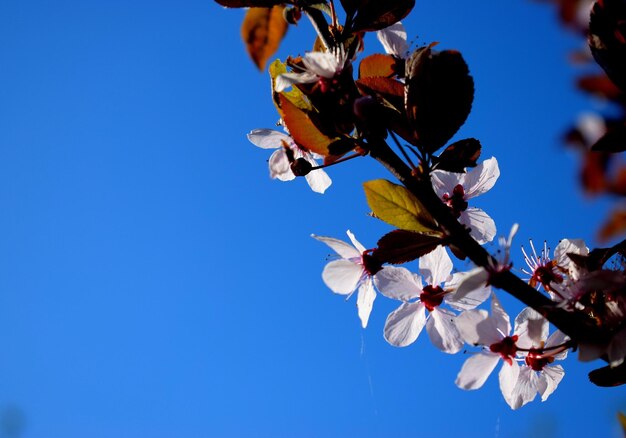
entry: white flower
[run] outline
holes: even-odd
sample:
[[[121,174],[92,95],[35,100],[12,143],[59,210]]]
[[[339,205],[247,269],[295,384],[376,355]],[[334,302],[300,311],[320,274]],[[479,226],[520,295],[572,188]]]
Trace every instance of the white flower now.
[[[455,313],[439,307],[444,301],[453,308],[461,310],[475,307],[486,299],[490,292],[489,288],[479,288],[456,301],[450,298],[451,286],[455,279],[451,276],[452,262],[443,246],[438,246],[435,250],[419,259],[420,273],[425,279],[425,286],[420,277],[403,268],[387,267],[375,276],[375,285],[383,295],[403,302],[400,307],[388,316],[384,330],[385,339],[394,346],[403,347],[409,345],[415,341],[425,326],[431,341],[436,347],[447,353],[456,353],[462,348],[463,342],[455,324]],[[430,313],[426,317],[426,309]],[[447,288],[444,282],[448,282]]]
[[[300,148],[289,135],[274,130],[266,129],[255,129],[247,135],[248,139],[255,145],[264,149],[276,149],[271,156],[269,160],[270,177],[284,181],[294,180],[295,176],[291,169],[289,159],[286,150],[288,147],[293,153],[294,159],[303,158],[314,167],[318,165],[315,154]],[[316,169],[308,173],[305,177],[309,185],[314,192],[323,193],[331,185],[332,181],[324,170],[320,169]]]
[[[511,326],[509,317],[501,306],[495,295],[492,295],[491,316],[484,310],[469,310],[462,313],[456,319],[457,327],[465,341],[469,344],[485,346],[482,351],[473,355],[466,360],[455,382],[458,387],[468,390],[480,389],[498,363],[502,358],[503,364],[499,374],[500,389],[507,403],[511,405],[513,401],[515,386],[519,376],[520,368],[515,358],[517,351],[517,335],[509,336]]]
[[[462,224],[470,228],[470,234],[478,243],[483,244],[491,241],[496,233],[496,227],[494,222],[483,210],[469,206],[467,201],[486,192],[493,187],[500,174],[496,158],[492,157],[468,172],[463,174],[438,170],[433,171],[431,175],[433,187],[438,196],[449,206]]]
[[[524,361],[520,371],[519,377],[511,397],[512,403],[511,408],[516,409],[533,400],[538,392],[543,402],[553,393],[564,376],[565,372],[561,365],[551,365],[556,360],[563,360],[567,355],[567,348],[565,344],[568,339],[566,335],[559,331],[554,332],[546,341],[548,330],[548,322],[532,309],[526,308],[516,319],[516,326],[525,325],[525,329],[518,330],[518,339],[517,344],[529,351],[518,351],[518,356]],[[518,321],[525,317],[527,322]]]
[[[278,76],[275,81],[275,92],[281,92],[295,84],[310,84],[320,82],[323,92],[343,70],[346,64],[347,58],[343,49],[340,48],[331,52],[307,52],[302,59],[304,67],[301,72],[284,73]]]
[[[323,282],[335,293],[350,297],[354,291],[358,289],[357,303],[358,313],[363,328],[366,328],[376,295],[373,285],[373,278],[383,268],[361,243],[357,241],[352,232],[346,231],[353,245],[334,238],[312,235],[312,237],[326,244],[342,258],[329,262],[325,267],[322,274]]]
[[[402,22],[398,22],[386,28],[376,32],[376,36],[384,48],[386,53],[403,59],[406,58],[409,48],[407,41],[407,34]]]

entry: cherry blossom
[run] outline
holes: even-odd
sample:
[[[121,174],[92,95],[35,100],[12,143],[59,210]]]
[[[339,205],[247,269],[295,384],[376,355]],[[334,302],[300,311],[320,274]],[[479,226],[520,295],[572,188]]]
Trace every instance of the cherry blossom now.
[[[388,316],[384,330],[385,339],[394,346],[402,347],[412,344],[417,338],[425,326],[432,343],[442,351],[453,354],[459,351],[464,344],[455,324],[456,314],[440,306],[444,301],[454,309],[463,310],[476,307],[489,296],[490,289],[486,287],[476,289],[459,300],[450,299],[456,279],[451,274],[452,262],[443,246],[439,246],[434,250],[419,259],[420,272],[425,282],[417,275],[404,268],[398,267],[387,267],[375,276],[375,285],[382,294],[390,298],[402,301],[402,305]]]
[[[495,222],[483,210],[473,207],[469,207],[468,200],[480,195],[492,188],[500,174],[497,160],[493,157],[484,161],[469,172],[463,174],[438,170],[432,171],[431,178],[434,190],[450,208],[462,224],[470,228],[470,235],[481,244],[489,242],[495,237],[496,231]]]
[[[409,48],[407,41],[407,34],[402,22],[398,22],[386,28],[376,32],[376,35],[378,39],[383,46],[386,53],[402,59],[406,58]]]
[[[318,166],[317,155],[301,148],[296,144],[292,137],[284,133],[269,129],[255,129],[247,135],[248,139],[255,145],[264,149],[276,149],[272,154],[269,160],[270,177],[284,181],[294,180],[295,176],[291,168],[287,149],[293,152],[293,159],[303,158],[314,167]],[[323,194],[332,182],[330,178],[324,170],[320,169],[316,169],[308,173],[305,178],[313,191],[319,193]]]
[[[523,327],[517,330],[518,334],[518,346],[528,346],[527,351],[518,351],[518,356],[523,360],[518,379],[511,398],[511,408],[516,409],[534,400],[538,393],[544,402],[553,393],[564,376],[565,372],[561,365],[553,365],[554,360],[562,360],[566,358],[568,348],[566,342],[568,338],[563,332],[556,331],[546,340],[548,332],[548,322],[535,311],[529,308],[525,308],[516,319],[516,327]]]
[[[348,229],[347,233],[352,245],[338,239],[314,235],[312,237],[326,244],[338,254],[341,258],[328,263],[325,267],[322,274],[323,282],[336,294],[351,296],[358,288],[357,303],[358,314],[363,328],[366,328],[376,295],[373,284],[373,280],[382,269],[381,265],[355,237]]]
[[[457,327],[464,340],[468,343],[476,346],[480,345],[484,346],[483,350],[473,355],[466,360],[455,382],[458,387],[468,390],[480,389],[502,358],[503,362],[499,375],[500,390],[508,404],[512,405],[514,398],[514,390],[519,376],[520,368],[515,358],[518,348],[517,344],[518,334],[508,335],[511,331],[511,326],[509,317],[494,294],[492,294],[491,303],[491,316],[487,311],[475,309],[463,312],[456,319]]]
[[[345,67],[347,60],[345,51],[341,49],[324,52],[307,52],[302,59],[303,68],[298,72],[284,73],[278,76],[275,81],[275,92],[281,92],[296,84],[310,84],[319,83],[322,91],[325,91],[333,87],[333,83]]]

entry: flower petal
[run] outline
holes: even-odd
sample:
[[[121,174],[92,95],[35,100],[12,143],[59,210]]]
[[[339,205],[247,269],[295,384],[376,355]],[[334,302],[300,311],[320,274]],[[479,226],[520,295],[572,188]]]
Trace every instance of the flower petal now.
[[[491,309],[492,313],[491,317],[494,321],[495,326],[502,336],[507,336],[511,332],[511,328],[510,319],[507,313],[505,312],[495,294],[494,292],[492,295]]]
[[[479,208],[470,207],[461,213],[459,220],[460,222],[470,228],[470,234],[480,245],[492,241],[495,236],[497,231],[495,223],[489,215]]]
[[[559,330],[556,330],[547,340],[544,347],[546,348],[550,348],[564,344],[567,340],[571,339],[567,335]],[[564,351],[557,354],[551,355],[557,360],[564,360],[567,356],[568,350],[564,350]]]
[[[307,72],[301,73],[285,73],[278,76],[275,81],[274,88],[275,92],[279,93],[289,88],[294,84],[302,84],[313,83],[317,81],[318,77],[314,74]]]
[[[454,291],[443,298],[450,306],[458,310],[467,310],[472,309],[483,303],[487,299],[491,293],[491,287],[487,286],[488,274],[486,270],[482,268],[475,268],[474,270],[466,272],[453,274],[452,279],[446,285],[446,289],[450,288]]]
[[[559,267],[566,269],[568,272],[568,276],[574,281],[578,280],[580,276],[581,270],[567,255],[568,253],[572,253],[585,256],[589,254],[589,250],[582,239],[562,239],[554,250],[554,257]]]
[[[501,392],[507,403],[512,409],[516,409],[521,406],[522,400],[516,399],[514,392],[517,384],[520,372],[519,364],[514,360],[510,363],[504,362],[499,373],[499,381]]]
[[[611,341],[607,350],[609,361],[611,367],[615,367],[620,365],[624,362],[626,355],[626,327],[614,335]]]
[[[489,345],[501,341],[503,337],[497,330],[492,317],[490,318],[487,311],[480,309],[472,309],[464,312],[457,316],[455,322],[457,328],[461,336],[468,344],[475,345]]]
[[[420,273],[427,284],[437,286],[449,279],[453,266],[452,262],[444,246],[438,245],[436,249],[419,258]]]
[[[319,77],[330,79],[334,77],[335,75],[343,66],[339,66],[337,58],[332,52],[308,52],[301,60],[309,72],[313,73]]]
[[[564,376],[564,368],[560,365],[553,366],[546,366],[539,375],[537,389],[541,397],[542,401],[545,401],[556,389],[558,385]]]
[[[456,379],[455,384],[462,389],[469,390],[479,389],[484,383],[498,363],[499,361],[499,356],[495,354],[486,352],[482,352],[474,355],[467,359],[464,364]]]
[[[363,282],[359,288],[357,299],[357,304],[358,314],[362,324],[363,329],[367,327],[369,317],[373,307],[373,303],[376,297],[371,278],[369,278]]]
[[[517,345],[523,348],[528,349],[534,347],[540,347],[541,345],[546,339],[548,335],[549,325],[547,319],[530,307],[527,307],[520,312],[516,318],[514,325],[515,327],[514,334],[518,335]]]
[[[332,183],[332,181],[328,175],[325,171],[321,169],[317,169],[312,171],[305,176],[305,178],[310,187],[314,192],[322,194],[325,192]]]
[[[408,301],[419,297],[422,292],[423,286],[420,278],[405,268],[400,267],[386,266],[374,276],[374,282],[378,290],[385,296],[389,298],[404,301]]]
[[[269,167],[271,179],[272,178],[278,179],[282,181],[287,181],[292,180],[296,177],[291,170],[287,155],[284,149],[280,148],[273,152],[269,160]]]
[[[456,185],[460,184],[462,185],[464,174],[462,174],[438,170],[434,170],[436,171],[431,172],[431,180],[434,190],[441,199],[445,193],[452,194],[453,190]]]
[[[292,137],[278,131],[270,129],[255,129],[248,133],[247,136],[248,140],[258,147],[265,149],[274,149],[282,147],[282,142],[285,141],[289,145],[293,143]]]
[[[349,244],[345,242],[335,238],[328,237],[322,236],[318,236],[313,234],[310,236],[324,243],[334,250],[338,255],[344,259],[361,259],[361,253],[355,248]]]
[[[445,353],[454,354],[461,350],[463,346],[463,341],[455,323],[455,315],[447,310],[435,308],[430,312],[430,316],[426,324],[426,329],[432,344]]]
[[[350,240],[354,246],[359,252],[361,254],[366,251],[366,249],[355,237],[353,233],[349,230],[348,229],[347,234]]]
[[[363,267],[348,260],[341,259],[329,262],[325,267],[322,274],[323,282],[335,293],[345,295],[352,293],[356,288],[364,272]]]
[[[480,195],[486,192],[492,188],[499,177],[500,173],[497,161],[495,157],[492,157],[484,161],[469,172],[465,174],[464,186],[466,200]]]
[[[412,344],[417,338],[422,330],[426,322],[426,314],[424,304],[419,301],[414,303],[404,303],[394,311],[388,315],[384,329],[384,336],[388,343],[395,346],[402,347]]]
[[[389,54],[394,55],[400,58],[405,58],[409,49],[407,41],[407,34],[402,22],[398,22],[390,26],[377,32],[376,34],[378,39],[383,46],[386,53]]]
[[[536,397],[538,384],[538,380],[537,373],[529,367],[523,366],[519,371],[517,382],[512,392],[507,399],[505,395],[505,399],[512,409],[517,409],[530,402]]]

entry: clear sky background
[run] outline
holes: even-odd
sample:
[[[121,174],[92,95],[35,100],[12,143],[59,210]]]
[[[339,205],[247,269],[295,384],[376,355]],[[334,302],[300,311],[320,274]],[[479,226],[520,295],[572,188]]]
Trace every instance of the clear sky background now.
[[[343,238],[349,228],[370,248],[390,227],[369,217],[361,183],[388,175],[367,157],[329,170],[334,183],[323,197],[310,191],[303,180],[281,183],[268,178],[267,152],[251,146],[244,135],[253,128],[273,127],[278,117],[270,101],[268,75],[258,72],[244,53],[239,31],[243,10],[225,10],[209,0],[170,1],[2,0],[0,8],[0,437],[210,437],[214,436],[397,437],[433,436],[524,437],[619,436],[615,412],[626,409],[625,389],[599,389],[587,383],[586,373],[600,364],[579,364],[573,356],[565,363],[566,377],[547,403],[537,401],[513,413],[501,397],[495,373],[480,391],[466,392],[456,388],[453,381],[467,355],[448,356],[433,348],[424,333],[411,348],[390,347],[381,336],[385,318],[397,304],[379,296],[366,331],[360,328],[354,298],[347,302],[324,287],[320,274],[330,250],[308,236],[312,233]],[[473,112],[456,138],[479,137],[485,158],[497,156],[502,174],[494,189],[475,202],[494,218],[502,235],[516,222],[522,224],[517,243],[579,237],[594,247],[593,235],[607,213],[607,202],[584,198],[577,185],[578,158],[561,146],[560,135],[582,112],[603,108],[572,89],[578,71],[567,63],[567,56],[581,41],[559,29],[553,8],[528,1],[443,1],[418,3],[405,25],[417,45],[439,40],[441,48],[457,48],[463,52],[477,85]],[[306,20],[291,30],[278,55],[301,54],[312,45],[312,33]],[[506,308],[513,318],[522,307],[500,293]],[[381,50],[376,39],[367,37],[367,50]],[[516,243],[514,252],[517,269],[523,262]]]

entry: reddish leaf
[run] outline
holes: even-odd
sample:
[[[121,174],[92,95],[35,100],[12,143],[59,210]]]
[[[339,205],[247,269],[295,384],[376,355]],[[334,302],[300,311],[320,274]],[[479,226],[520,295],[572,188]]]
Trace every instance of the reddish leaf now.
[[[619,235],[623,235],[626,231],[626,211],[622,210],[616,210],[611,213],[609,218],[601,228],[599,232],[598,239],[600,241],[607,241]]]
[[[456,51],[445,51],[437,53],[431,51],[432,46],[421,48],[415,51],[406,63],[406,87],[405,102],[407,117],[412,124],[419,141],[419,146],[429,152],[434,152],[445,144],[457,131],[465,121],[471,109],[473,99],[474,85],[467,66],[460,53]]]
[[[249,55],[260,70],[264,69],[267,61],[277,50],[288,28],[288,24],[283,17],[284,6],[276,6],[269,8],[250,8],[246,14],[242,26],[241,33]]]
[[[396,65],[398,61],[392,55],[375,54],[366,57],[360,62],[359,69],[359,78],[372,77],[392,77],[396,72]]]
[[[595,2],[592,11],[589,26],[589,43],[593,56],[614,83],[623,90],[626,90],[626,2],[622,0],[604,0]]]
[[[433,157],[433,160],[439,170],[443,170],[451,172],[464,173],[466,167],[475,167],[480,156],[481,150],[481,145],[479,141],[473,138],[460,140],[447,147],[440,155],[439,157]]]
[[[369,31],[375,31],[383,29],[405,18],[415,5],[415,0],[361,0],[358,5],[357,12],[351,27],[352,32]],[[355,1],[350,1],[350,7],[355,5]]]
[[[599,97],[610,100],[615,100],[619,99],[622,93],[618,87],[604,74],[598,75],[590,75],[582,77],[578,81],[578,87],[582,90]]]
[[[404,90],[404,85],[398,81],[390,78],[382,77],[364,77],[356,81],[357,86],[363,94],[379,97],[389,102],[394,108],[399,109],[403,108],[401,104],[403,100]]]
[[[442,235],[425,234],[402,230],[394,230],[381,238],[377,243],[378,247],[373,251],[373,255],[382,263],[399,264],[409,262],[429,253],[444,241]]]
[[[309,115],[309,114],[297,107],[284,95],[280,94],[279,99],[280,107],[279,111],[285,124],[296,143],[303,148],[310,151],[324,156],[333,155],[329,150],[329,146],[339,138],[331,138],[322,133],[317,127]]]
[[[586,152],[583,157],[583,165],[581,173],[582,186],[590,193],[598,193],[603,191],[607,188],[608,184],[606,176],[606,171],[608,156],[607,154],[600,152]]]
[[[626,125],[620,125],[611,129],[592,146],[592,151],[615,152],[619,152],[626,151]]]
[[[589,378],[591,382],[600,387],[614,387],[626,384],[626,361],[620,365],[612,368],[608,366],[594,370],[589,373]]]

